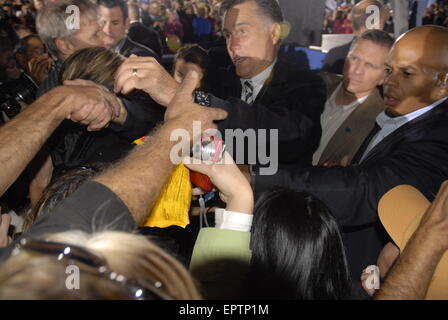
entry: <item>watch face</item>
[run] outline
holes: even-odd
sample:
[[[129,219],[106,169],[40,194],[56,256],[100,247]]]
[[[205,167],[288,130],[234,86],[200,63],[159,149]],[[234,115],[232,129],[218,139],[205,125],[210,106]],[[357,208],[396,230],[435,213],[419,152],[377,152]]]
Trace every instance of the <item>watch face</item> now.
[[[202,106],[210,106],[210,98],[208,94],[202,91],[197,91],[195,94],[195,103],[196,103]]]

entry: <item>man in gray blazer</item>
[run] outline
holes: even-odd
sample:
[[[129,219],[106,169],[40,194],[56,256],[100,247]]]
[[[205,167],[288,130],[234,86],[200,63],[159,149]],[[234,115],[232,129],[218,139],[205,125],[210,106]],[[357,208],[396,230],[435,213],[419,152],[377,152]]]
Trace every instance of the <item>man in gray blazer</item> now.
[[[349,163],[374,125],[376,116],[386,108],[378,88],[384,82],[384,65],[389,51],[393,44],[394,40],[390,35],[383,31],[377,30],[368,30],[354,41],[345,62],[343,76],[325,73],[321,75],[326,82],[328,95],[324,110],[321,116],[322,135],[319,146],[313,156],[313,165],[322,165],[333,162],[339,163],[345,156],[345,162]]]

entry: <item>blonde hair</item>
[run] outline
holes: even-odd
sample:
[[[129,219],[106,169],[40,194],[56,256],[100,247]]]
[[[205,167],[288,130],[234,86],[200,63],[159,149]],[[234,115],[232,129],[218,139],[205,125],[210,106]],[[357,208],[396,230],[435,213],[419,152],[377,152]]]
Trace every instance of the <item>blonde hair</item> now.
[[[91,47],[79,50],[72,54],[64,63],[60,72],[61,80],[67,80],[82,79],[89,80],[102,85],[110,90],[113,90],[115,73],[124,61],[124,57],[118,53],[102,47]]]
[[[106,260],[110,270],[129,279],[138,279],[140,283],[162,283],[162,288],[168,295],[174,299],[188,300],[201,298],[192,278],[184,267],[176,260],[143,236],[130,233],[115,231],[106,231],[90,234],[80,231],[70,231],[46,236],[45,240],[65,243],[83,247]],[[94,275],[85,272],[80,275],[80,290],[68,290],[66,286],[66,263],[57,260],[57,255],[41,253],[25,249],[21,249],[0,266],[0,299],[129,299],[123,288],[107,278]]]

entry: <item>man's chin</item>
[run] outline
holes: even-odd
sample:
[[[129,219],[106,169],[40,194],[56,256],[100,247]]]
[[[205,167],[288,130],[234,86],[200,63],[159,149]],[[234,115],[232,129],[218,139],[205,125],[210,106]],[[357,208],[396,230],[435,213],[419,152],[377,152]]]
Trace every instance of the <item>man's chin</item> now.
[[[385,114],[392,118],[395,117],[397,117],[403,115],[403,114],[398,111],[400,110],[397,110],[396,106],[388,106],[385,110]]]

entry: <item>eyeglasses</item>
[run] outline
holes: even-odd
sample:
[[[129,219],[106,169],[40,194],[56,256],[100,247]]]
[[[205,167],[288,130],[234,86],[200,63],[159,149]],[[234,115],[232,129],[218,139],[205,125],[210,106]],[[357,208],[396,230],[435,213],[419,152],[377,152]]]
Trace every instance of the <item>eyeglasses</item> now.
[[[75,261],[85,266],[82,270],[89,273],[111,281],[123,287],[128,293],[129,298],[135,300],[172,300],[173,298],[164,290],[161,281],[154,282],[146,281],[144,285],[139,281],[128,279],[124,276],[116,273],[109,270],[106,260],[85,248],[70,244],[41,240],[26,239],[24,238],[16,246],[13,252],[13,256],[17,254],[23,249],[56,256],[58,261],[67,260]]]

